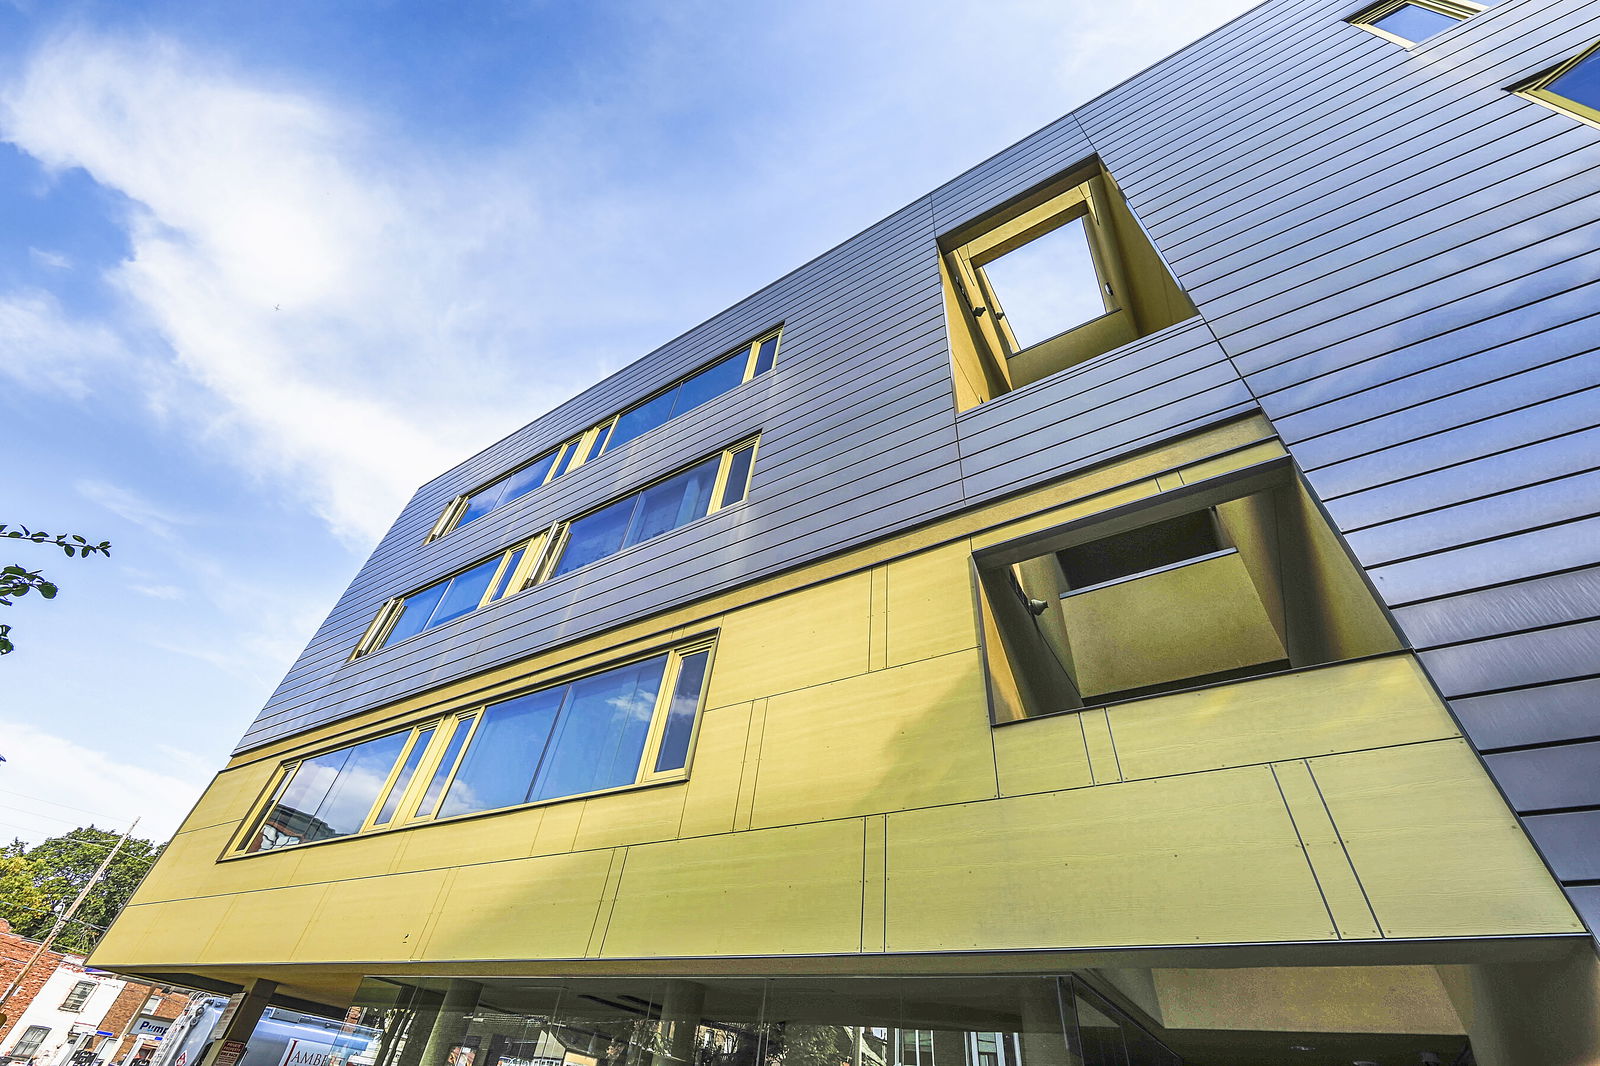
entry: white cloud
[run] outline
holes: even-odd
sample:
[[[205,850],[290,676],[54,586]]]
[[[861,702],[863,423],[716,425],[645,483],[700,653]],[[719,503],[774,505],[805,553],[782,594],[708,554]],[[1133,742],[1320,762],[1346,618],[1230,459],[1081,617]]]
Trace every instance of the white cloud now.
[[[31,259],[38,264],[52,270],[63,270],[70,269],[73,261],[66,255],[29,246],[28,251]]]
[[[81,398],[89,394],[93,374],[126,361],[127,355],[120,337],[102,325],[81,322],[67,316],[54,295],[41,289],[24,289],[0,295],[0,374],[25,387]]]
[[[177,600],[184,599],[186,595],[182,589],[172,585],[152,585],[130,584],[129,589],[139,594],[160,600]]]
[[[73,485],[79,495],[165,540],[174,537],[174,526],[191,525],[192,519],[178,514],[151,501],[135,491],[95,479],[81,479]]]
[[[198,759],[151,758],[163,748],[158,734],[149,737],[149,747],[109,756],[70,738],[58,736],[36,726],[14,720],[0,719],[0,735],[4,736],[0,776],[0,827],[6,840],[15,835],[34,842],[92,821],[102,828],[121,831],[136,817],[141,819],[135,834],[161,842],[171,837],[211,776]],[[149,768],[152,763],[164,766],[168,772]]]
[[[493,346],[517,325],[504,319],[517,302],[487,298],[508,283],[487,275],[478,261],[487,240],[499,271],[527,276],[527,238],[525,192],[497,179],[447,174],[386,144],[356,119],[304,94],[256,87],[166,41],[131,42],[68,34],[42,47],[0,99],[4,135],[51,168],[79,167],[129,198],[131,257],[108,274],[128,305],[121,329],[149,328],[168,345],[183,376],[206,392],[202,403],[146,388],[165,409],[186,414],[208,442],[233,450],[240,464],[294,491],[337,531],[359,541],[376,537],[418,482],[523,420],[551,400]],[[9,335],[61,328],[61,316],[34,293],[0,324]],[[83,391],[82,373],[31,368],[31,381]],[[68,338],[91,351],[110,343],[103,328]]]

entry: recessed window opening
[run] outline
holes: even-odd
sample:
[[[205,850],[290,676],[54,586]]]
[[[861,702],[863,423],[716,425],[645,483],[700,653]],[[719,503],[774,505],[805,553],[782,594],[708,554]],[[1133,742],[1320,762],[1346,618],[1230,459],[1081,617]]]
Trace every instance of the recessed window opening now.
[[[711,641],[703,638],[665,652],[285,765],[238,850],[250,854],[382,828],[604,791],[683,775],[687,770],[711,657]]]
[[[1083,216],[1079,216],[1037,238],[980,266],[989,293],[992,313],[1003,322],[1003,329],[1018,352],[1116,309],[1108,304],[1095,264]]]
[[[990,215],[941,238],[941,267],[958,409],[963,409],[1051,375],[1195,315],[1195,307],[1174,280],[1108,174],[1093,164],[1048,184]]]
[[[997,717],[1005,720],[1098,705],[1399,649],[1401,644],[1356,567],[1301,483],[1284,464],[1250,472],[1230,484],[1173,490],[1097,521],[1076,523],[982,551],[976,558],[986,633],[985,655]]]
[[[591,427],[588,431],[481,489],[455,498],[447,506],[427,538],[431,541],[498,509],[606,453],[774,368],[781,337],[781,328],[761,336],[636,405]]]
[[[1366,9],[1349,19],[1352,24],[1392,41],[1409,47],[1454,27],[1460,22],[1483,10],[1480,6],[1460,0],[1385,0]]]
[[[1068,589],[1076,591],[1167,567],[1192,559],[1204,558],[1221,550],[1224,545],[1214,510],[1207,508],[1064,549],[1057,554]]]
[[[1572,58],[1512,90],[1594,126],[1600,126],[1600,41]]]

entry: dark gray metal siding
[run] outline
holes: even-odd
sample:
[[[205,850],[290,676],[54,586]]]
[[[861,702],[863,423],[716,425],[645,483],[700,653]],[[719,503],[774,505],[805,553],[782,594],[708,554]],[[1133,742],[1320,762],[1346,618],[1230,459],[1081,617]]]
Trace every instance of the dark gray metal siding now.
[[[1259,404],[1275,424],[1546,855],[1590,912],[1600,908],[1599,777],[1600,694],[1600,131],[1504,90],[1600,38],[1600,13],[1582,0],[1508,0],[1409,50],[1343,23],[1357,5],[1314,0],[1272,0],[870,228],[421,488],[244,737],[243,750],[1032,485]],[[952,407],[935,238],[1098,153],[1204,316],[957,416]],[[381,603],[760,429],[764,438],[748,502],[349,665],[348,652]],[[444,504],[781,320],[786,327],[778,369],[430,546],[421,540]]]
[[[1236,47],[1222,77],[1212,50],[1166,62],[1078,112],[1082,125],[1337,522],[1511,800],[1559,874],[1570,881],[1600,880],[1600,743],[1574,743],[1600,737],[1600,570],[1600,284],[1600,131],[1503,91],[1600,38],[1600,12],[1578,1],[1505,2],[1408,51],[1338,21],[1351,8],[1315,3],[1266,4],[1227,31]],[[1593,912],[1594,892],[1573,895]]]

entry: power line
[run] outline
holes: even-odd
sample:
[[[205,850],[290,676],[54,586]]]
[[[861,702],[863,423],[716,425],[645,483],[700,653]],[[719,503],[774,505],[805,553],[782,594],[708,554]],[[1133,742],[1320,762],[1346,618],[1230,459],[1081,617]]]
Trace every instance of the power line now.
[[[83,813],[111,819],[119,824],[123,819],[112,816],[104,812],[93,811],[26,794],[0,788],[0,793],[11,795]]]

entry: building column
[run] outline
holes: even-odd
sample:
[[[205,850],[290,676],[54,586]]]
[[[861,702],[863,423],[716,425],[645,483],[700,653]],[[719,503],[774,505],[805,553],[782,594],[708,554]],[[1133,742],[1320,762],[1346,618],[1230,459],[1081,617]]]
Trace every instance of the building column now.
[[[276,982],[259,978],[251,980],[242,991],[234,996],[224,1014],[225,1022],[214,1034],[198,1066],[215,1066],[226,1045],[231,1042],[247,1044],[277,988]]]
[[[468,1027],[467,1017],[476,1011],[483,988],[482,983],[466,980],[452,979],[445,993],[432,1027],[422,1045],[420,1060],[411,1060],[410,1046],[413,1041],[408,1038],[407,1053],[402,1057],[408,1066],[420,1061],[420,1066],[446,1066],[451,1049],[460,1043]]]
[[[705,986],[695,982],[679,980],[667,981],[663,991],[659,1043],[666,1061],[674,1066],[692,1063],[695,1055],[695,1035],[701,1020],[705,995]]]

